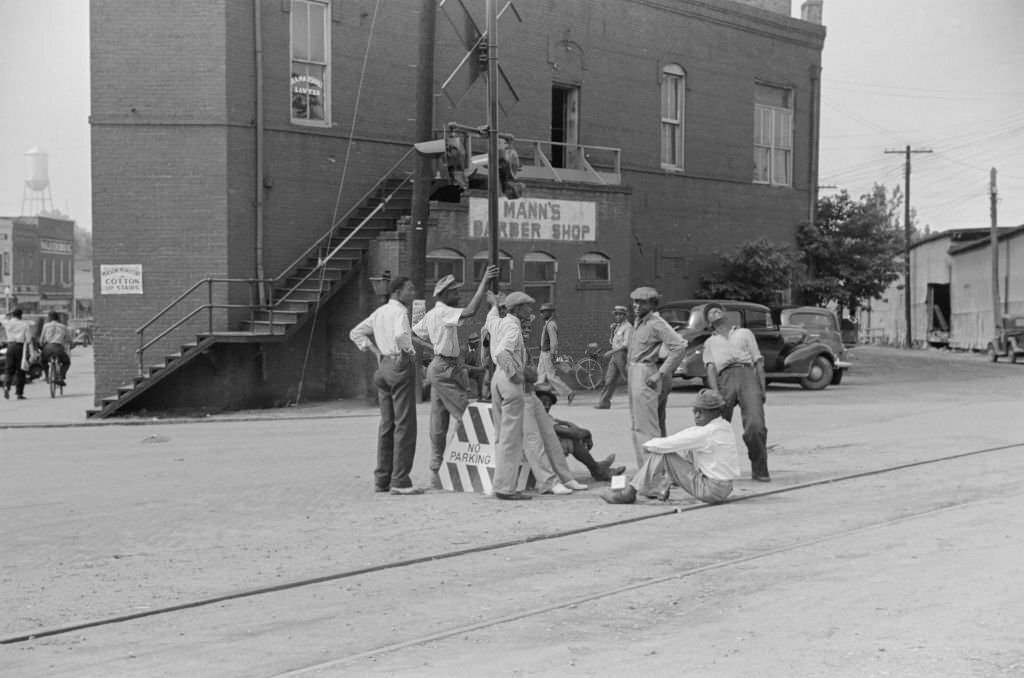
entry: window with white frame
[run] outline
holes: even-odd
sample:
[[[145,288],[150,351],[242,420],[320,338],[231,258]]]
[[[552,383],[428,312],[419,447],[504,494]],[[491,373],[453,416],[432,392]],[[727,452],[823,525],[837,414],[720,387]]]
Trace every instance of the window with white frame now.
[[[442,248],[427,253],[426,279],[425,283],[428,292],[432,292],[434,284],[446,275],[450,274],[454,276],[457,281],[461,282],[465,281],[465,259],[461,253],[452,249]]]
[[[503,285],[511,285],[511,273],[513,266],[513,261],[511,255],[503,251],[499,251],[498,262],[499,260],[499,283]],[[480,251],[475,254],[473,258],[473,277],[474,281],[480,281],[490,261],[490,255],[489,251]]]
[[[330,122],[330,71],[329,67],[330,43],[330,0],[291,0],[291,76],[290,80],[291,110],[292,123],[327,126]]]
[[[761,84],[755,84],[754,137],[754,182],[776,185],[792,186],[793,128],[792,90]]]
[[[680,65],[674,64],[663,67],[661,85],[661,164],[664,169],[683,169],[685,92],[685,73]]]
[[[596,252],[589,252],[582,255],[578,261],[578,280],[581,282],[610,282],[611,278],[610,269],[610,259],[602,253]]]
[[[531,252],[524,255],[523,280],[523,291],[533,298],[538,306],[543,303],[554,303],[554,292],[557,273],[557,260],[549,254],[542,252]]]

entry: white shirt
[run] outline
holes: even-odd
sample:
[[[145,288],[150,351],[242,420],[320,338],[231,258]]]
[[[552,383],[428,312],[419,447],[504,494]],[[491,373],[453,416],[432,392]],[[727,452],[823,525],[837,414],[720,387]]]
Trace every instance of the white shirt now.
[[[503,319],[498,314],[497,308],[492,308],[488,315],[486,326],[491,333],[490,348],[492,358],[495,363],[508,376],[522,372],[526,364],[527,354],[522,334],[522,324],[519,318],[509,312]]]
[[[462,323],[462,315],[463,309],[449,306],[438,300],[431,310],[427,312],[421,320],[412,327],[412,331],[420,338],[431,341],[434,354],[456,359],[461,353],[458,335],[458,328]]]
[[[17,343],[27,343],[31,340],[32,334],[31,324],[23,320],[12,318],[6,323],[5,328],[8,342]]]
[[[410,324],[407,307],[396,299],[391,299],[385,304],[380,306],[367,318],[362,321],[350,331],[349,337],[361,351],[369,350],[371,343],[375,344],[379,351],[386,356],[394,356],[402,352],[413,353]]]
[[[625,320],[617,324],[612,324],[612,330],[610,344],[612,350],[617,350],[628,349],[629,344],[632,331],[632,325]]]
[[[644,449],[652,453],[667,454],[691,450],[695,467],[705,476],[715,480],[730,481],[740,477],[735,436],[731,424],[721,417],[717,417],[704,426],[692,426],[667,437],[652,439],[643,444]]]
[[[732,327],[727,337],[714,333],[706,339],[703,348],[703,359],[705,364],[714,364],[718,372],[733,364],[754,365],[763,359],[754,334],[747,328]]]

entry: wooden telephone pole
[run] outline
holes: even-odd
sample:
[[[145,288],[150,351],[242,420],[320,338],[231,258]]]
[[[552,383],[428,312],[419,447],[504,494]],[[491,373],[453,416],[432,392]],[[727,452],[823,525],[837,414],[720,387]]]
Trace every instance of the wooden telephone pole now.
[[[931,153],[932,149],[912,149],[909,144],[903,150],[895,149],[885,149],[886,154],[898,153],[905,154],[905,193],[904,197],[905,207],[904,230],[905,239],[904,246],[904,292],[905,320],[906,329],[905,336],[906,348],[912,347],[912,294],[910,252],[912,231],[911,230],[910,197],[911,155],[917,153]]]
[[[990,213],[991,225],[990,236],[993,314],[995,335],[999,338],[1002,325],[1000,309],[999,274],[998,255],[999,251],[998,242],[997,197],[997,170],[993,167],[990,171]]]

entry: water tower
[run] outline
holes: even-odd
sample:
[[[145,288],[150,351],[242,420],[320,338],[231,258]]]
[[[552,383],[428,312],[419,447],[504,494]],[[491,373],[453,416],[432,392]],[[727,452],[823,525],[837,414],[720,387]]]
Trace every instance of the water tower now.
[[[38,147],[34,147],[25,152],[28,163],[28,172],[29,178],[25,180],[21,213],[25,216],[34,216],[44,212],[50,212],[54,210],[48,175],[48,154],[42,151]]]

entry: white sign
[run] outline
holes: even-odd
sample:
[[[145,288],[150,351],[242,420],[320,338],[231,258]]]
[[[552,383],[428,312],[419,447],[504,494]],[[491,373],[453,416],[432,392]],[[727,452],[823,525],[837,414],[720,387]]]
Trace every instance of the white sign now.
[[[596,206],[594,202],[555,200],[536,198],[521,198],[513,200],[499,198],[498,204],[499,218],[499,237],[504,240],[546,240],[576,242],[593,242],[597,239]],[[485,198],[469,198],[468,238],[488,238],[488,204]]]
[[[135,265],[125,264],[121,265],[100,265],[100,294],[143,294],[143,286],[142,265],[134,264]]]

